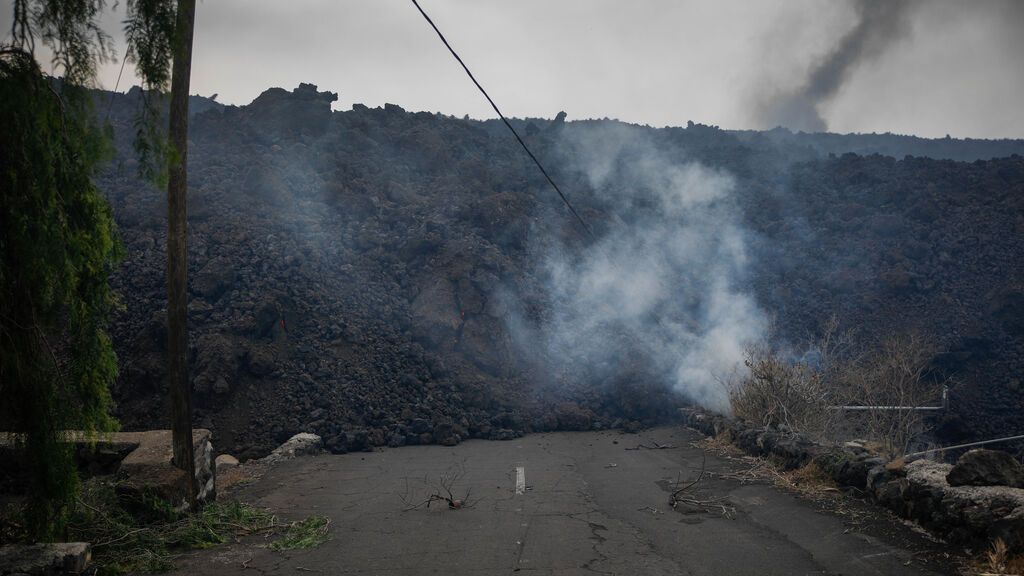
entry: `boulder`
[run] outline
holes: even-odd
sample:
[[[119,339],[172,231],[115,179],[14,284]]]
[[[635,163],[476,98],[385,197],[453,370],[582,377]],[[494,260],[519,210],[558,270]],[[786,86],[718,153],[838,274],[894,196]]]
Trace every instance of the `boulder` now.
[[[555,409],[555,415],[558,422],[559,430],[582,431],[590,430],[593,414],[588,410],[582,408],[577,404],[573,402],[566,402],[558,405]]]
[[[320,436],[310,433],[300,433],[291,437],[277,448],[269,455],[263,459],[264,462],[273,464],[282,461],[292,459],[298,456],[315,455],[321,452],[324,444]]]
[[[196,293],[209,302],[216,302],[220,297],[237,279],[237,274],[234,261],[221,257],[210,260],[202,267],[192,280],[192,287]]]
[[[512,440],[516,438],[516,432],[510,429],[499,429],[495,430],[492,430],[491,434],[489,438],[493,440],[505,441]]]
[[[371,442],[370,433],[365,430],[355,430],[349,437],[349,451],[355,452],[360,451],[369,452],[373,452],[373,445]]]
[[[238,379],[237,375],[243,359],[246,355],[246,349],[238,339],[222,333],[200,335],[198,340],[193,385],[194,390],[203,394],[210,393],[225,394],[231,391],[231,384]]]
[[[432,430],[432,426],[429,420],[421,418],[417,418],[412,421],[410,425],[410,429],[411,433],[419,435]]]
[[[453,425],[450,423],[440,423],[434,427],[433,436],[435,442],[445,446],[454,446],[458,444],[459,440],[458,436],[455,434]]]
[[[947,475],[947,481],[952,486],[1006,486],[1020,488],[1024,488],[1024,467],[1009,454],[1001,451],[981,449],[974,449],[961,456]]]
[[[261,344],[253,346],[249,349],[245,359],[248,372],[256,376],[266,376],[271,374],[274,370],[278,368],[279,363],[273,346],[268,344]]]
[[[219,472],[225,469],[237,467],[240,464],[237,458],[229,454],[221,454],[216,457],[215,462],[216,470]]]
[[[455,341],[463,317],[456,301],[455,288],[447,278],[435,278],[432,282],[424,286],[411,305],[412,320],[419,338],[436,346],[443,347],[451,346]]]
[[[349,451],[348,444],[348,435],[344,432],[340,432],[340,433],[331,437],[324,443],[327,450],[334,454],[344,454]]]
[[[387,441],[384,430],[380,429],[373,429],[368,432],[368,441],[371,446],[384,446]]]
[[[842,486],[849,486],[861,491],[869,489],[872,484],[882,483],[888,479],[885,466],[885,460],[865,451],[860,451],[844,446],[821,451],[813,456],[813,461],[833,479]],[[814,450],[809,446],[805,449],[808,454]],[[802,465],[801,461],[797,459],[792,462],[798,465]]]
[[[48,576],[64,574],[84,574],[91,560],[90,544],[79,542],[70,543],[45,543],[26,545],[8,545],[0,546],[0,574],[32,576]]]

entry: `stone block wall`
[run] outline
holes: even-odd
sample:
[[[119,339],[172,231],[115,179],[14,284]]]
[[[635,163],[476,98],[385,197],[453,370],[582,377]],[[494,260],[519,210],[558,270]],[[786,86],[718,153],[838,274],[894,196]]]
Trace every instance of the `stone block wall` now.
[[[815,462],[841,486],[856,489],[857,494],[869,498],[900,516],[917,522],[948,542],[972,546],[987,546],[996,539],[1002,539],[1014,553],[1024,553],[1024,489],[1001,486],[951,486],[945,478],[953,465],[919,459],[905,464],[888,462],[862,447],[852,444],[841,446],[822,446],[799,434],[756,426],[750,423],[731,419],[699,409],[688,408],[682,411],[682,423],[709,436],[723,435],[740,448],[751,454],[770,458],[786,469],[794,469]]]

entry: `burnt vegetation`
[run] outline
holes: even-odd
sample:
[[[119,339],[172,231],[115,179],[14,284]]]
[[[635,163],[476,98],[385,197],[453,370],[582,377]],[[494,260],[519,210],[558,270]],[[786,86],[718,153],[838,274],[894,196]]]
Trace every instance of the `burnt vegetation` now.
[[[586,368],[516,342],[509,319],[537,328],[551,317],[554,304],[545,293],[544,253],[553,244],[572,254],[585,250],[589,241],[499,123],[404,111],[396,105],[331,112],[335,95],[304,84],[294,91],[272,88],[246,107],[225,106],[194,96],[190,151],[189,212],[190,344],[198,425],[214,429],[222,449],[244,458],[262,455],[298,431],[317,432],[335,452],[420,443],[454,444],[465,438],[509,439],[527,431],[649,425],[670,418],[684,399],[623,340],[620,353]],[[1024,425],[1019,376],[1024,365],[1024,161],[1021,142],[932,141],[887,135],[868,137],[732,132],[693,123],[686,128],[636,128],[668,155],[726,171],[736,177],[735,198],[747,236],[750,269],[744,280],[760,306],[777,318],[779,337],[793,343],[812,338],[833,315],[869,342],[894,332],[928,334],[941,352],[928,359],[928,374],[957,381],[937,433],[951,439],[993,436]],[[148,428],[164,414],[165,196],[136,178],[129,142],[138,93],[115,96],[112,116],[119,153],[98,183],[112,204],[127,256],[112,281],[124,304],[111,329],[120,364],[116,415],[126,428]],[[613,120],[566,122],[557,120],[513,120],[599,237],[612,222],[629,222],[633,214],[620,212],[576,170],[560,142],[563,134]],[[903,156],[923,152],[964,161]]]

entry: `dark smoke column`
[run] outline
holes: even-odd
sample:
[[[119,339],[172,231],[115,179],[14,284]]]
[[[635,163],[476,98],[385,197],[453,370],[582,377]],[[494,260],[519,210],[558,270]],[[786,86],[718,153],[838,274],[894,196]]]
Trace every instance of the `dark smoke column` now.
[[[879,57],[889,46],[906,35],[910,28],[908,15],[912,0],[854,0],[853,6],[858,19],[856,24],[820,62],[813,66],[803,84],[793,92],[785,93],[760,103],[760,116],[767,127],[783,126],[797,131],[814,132],[825,132],[828,127],[818,110],[818,105],[835,97],[859,63]]]

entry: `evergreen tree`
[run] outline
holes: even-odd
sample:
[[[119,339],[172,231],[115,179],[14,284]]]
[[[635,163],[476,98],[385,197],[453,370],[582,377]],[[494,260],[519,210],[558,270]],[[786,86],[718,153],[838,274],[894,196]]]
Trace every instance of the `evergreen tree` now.
[[[11,43],[0,47],[0,232],[0,399],[0,424],[24,450],[29,500],[26,517],[31,534],[38,538],[53,537],[61,531],[78,486],[72,452],[63,435],[68,430],[80,430],[91,436],[117,428],[109,413],[110,399],[108,388],[116,376],[116,359],[104,326],[115,299],[108,286],[108,277],[121,252],[110,208],[92,180],[109,150],[109,132],[102,129],[93,116],[88,88],[94,85],[97,64],[112,57],[111,40],[98,25],[106,5],[105,0],[15,0]],[[175,9],[173,0],[129,0],[126,27],[129,54],[150,94],[161,94],[168,81]],[[165,164],[163,141],[158,120],[159,98],[151,98],[140,114],[138,149],[150,174]],[[37,42],[48,48],[62,79],[45,76],[36,58]]]

